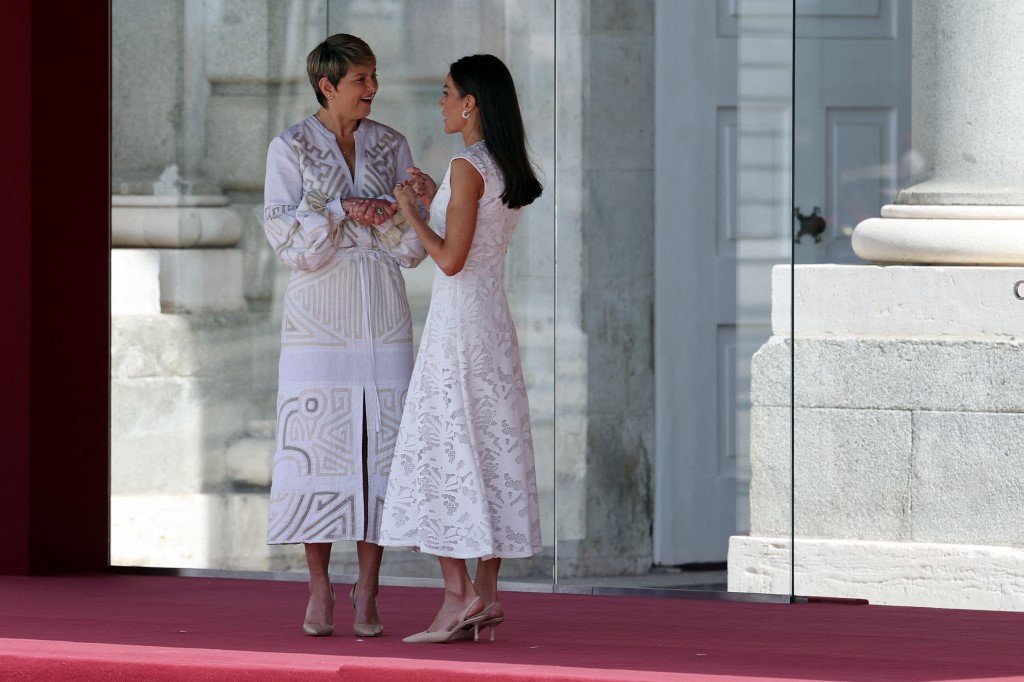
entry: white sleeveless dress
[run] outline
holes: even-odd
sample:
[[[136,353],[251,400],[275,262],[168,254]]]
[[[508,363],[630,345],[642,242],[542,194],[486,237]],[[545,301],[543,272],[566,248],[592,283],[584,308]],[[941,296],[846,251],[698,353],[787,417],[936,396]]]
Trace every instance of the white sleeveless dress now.
[[[508,208],[501,200],[504,177],[482,140],[454,157],[467,159],[481,173],[486,187],[478,206],[477,225],[464,270],[449,278],[439,268],[434,275],[430,308],[411,379],[393,458],[381,522],[380,544],[455,558],[517,558],[531,556],[542,549],[531,424],[517,338],[503,285],[504,260],[520,211]],[[431,229],[444,236],[447,206],[451,195],[450,165],[431,205]]]

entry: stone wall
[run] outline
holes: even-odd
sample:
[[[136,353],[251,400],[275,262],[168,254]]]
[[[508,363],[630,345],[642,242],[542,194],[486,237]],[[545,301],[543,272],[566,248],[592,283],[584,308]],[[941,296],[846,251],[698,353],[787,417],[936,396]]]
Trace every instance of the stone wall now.
[[[795,407],[794,442],[790,437],[789,267],[774,270],[773,338],[755,355],[753,369],[751,535],[730,540],[729,590],[786,593],[793,568],[797,594],[868,598],[872,603],[1017,610],[1024,609],[1024,501],[1018,491],[1024,488],[1024,375],[1018,369],[1024,348],[1019,320],[1022,303],[1014,294],[1014,283],[1024,277],[1021,269],[892,266],[798,266],[797,271],[794,384]],[[796,564],[790,567],[790,510],[793,510]]]

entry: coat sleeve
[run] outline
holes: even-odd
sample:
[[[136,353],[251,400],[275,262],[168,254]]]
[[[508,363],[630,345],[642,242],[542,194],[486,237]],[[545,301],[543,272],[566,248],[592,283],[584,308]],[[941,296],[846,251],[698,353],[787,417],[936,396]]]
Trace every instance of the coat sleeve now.
[[[332,200],[317,193],[304,195],[298,155],[282,137],[276,137],[270,144],[268,151],[264,198],[264,228],[266,235],[278,258],[283,264],[296,270],[315,271],[331,258],[340,242],[342,221],[345,217],[338,198]]]

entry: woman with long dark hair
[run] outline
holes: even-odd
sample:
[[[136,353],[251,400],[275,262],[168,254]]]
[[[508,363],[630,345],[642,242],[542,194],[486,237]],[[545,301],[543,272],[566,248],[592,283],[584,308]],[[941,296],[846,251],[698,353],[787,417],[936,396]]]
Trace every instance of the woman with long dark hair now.
[[[397,204],[438,268],[433,283],[431,302],[402,418],[382,518],[380,544],[437,554],[445,583],[444,603],[426,631],[405,638],[410,642],[442,642],[478,637],[480,627],[490,627],[491,639],[505,615],[497,595],[498,573],[502,559],[528,557],[542,549],[530,416],[516,333],[503,285],[503,261],[520,212],[542,193],[527,152],[525,133],[513,79],[504,64],[491,54],[464,57],[451,65],[440,102],[446,134],[461,133],[466,148],[452,159],[440,187],[417,168],[409,168],[412,178],[394,189]],[[430,208],[430,225],[417,213],[417,201]],[[469,575],[465,559],[478,558],[475,581]]]

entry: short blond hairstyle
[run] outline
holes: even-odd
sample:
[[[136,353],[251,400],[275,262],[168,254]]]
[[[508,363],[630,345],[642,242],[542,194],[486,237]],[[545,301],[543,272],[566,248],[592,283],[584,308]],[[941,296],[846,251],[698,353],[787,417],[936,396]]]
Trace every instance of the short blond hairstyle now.
[[[326,77],[331,84],[336,86],[351,66],[376,64],[375,54],[366,42],[353,35],[341,33],[332,35],[314,48],[308,55],[306,60],[308,76],[320,106],[326,106],[326,98],[321,91],[319,85],[320,79]]]

